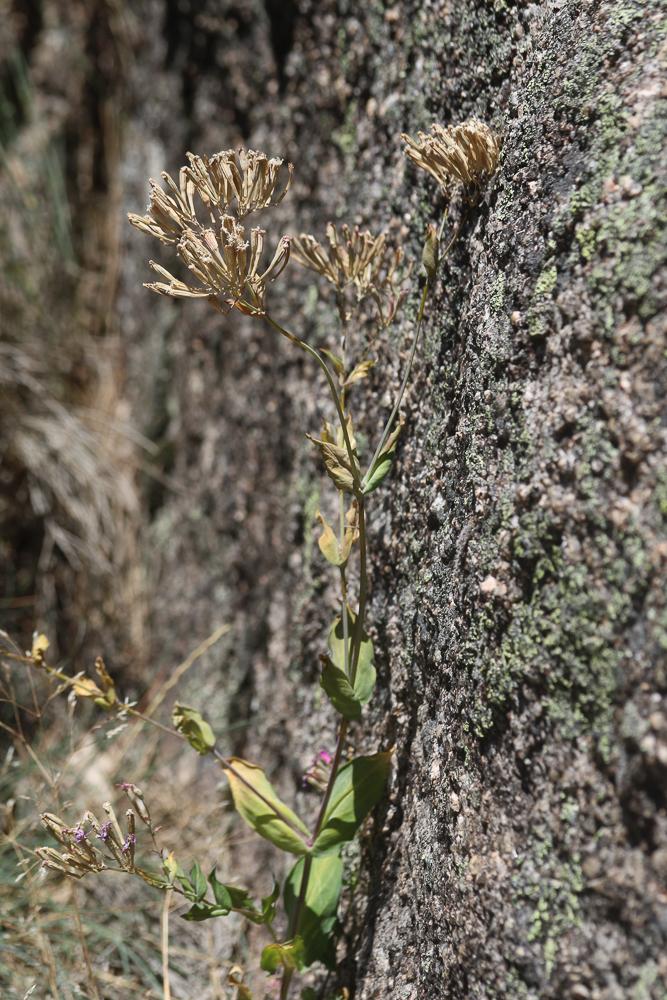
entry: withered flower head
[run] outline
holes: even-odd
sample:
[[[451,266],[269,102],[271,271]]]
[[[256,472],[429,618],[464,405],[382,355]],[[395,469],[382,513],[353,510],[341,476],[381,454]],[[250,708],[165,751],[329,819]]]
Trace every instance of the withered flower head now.
[[[101,825],[93,813],[88,811],[75,827],[67,827],[63,820],[51,813],[44,813],[41,818],[44,826],[66,850],[60,852],[50,847],[38,847],[36,853],[44,867],[75,878],[80,878],[88,873],[104,871],[111,866],[124,871],[133,872],[136,840],[134,814],[132,809],[127,811],[127,834],[123,834],[113,809],[109,803],[104,803],[104,809],[110,819]],[[88,839],[89,834],[100,844],[95,843]]]
[[[147,283],[146,287],[166,296],[208,299],[219,311],[226,312],[235,307],[241,311],[252,314],[262,314],[265,310],[265,294],[268,283],[276,279],[285,267],[289,258],[290,246],[289,236],[282,236],[269,267],[260,273],[259,269],[264,245],[265,231],[259,228],[252,229],[247,240],[245,230],[231,216],[223,215],[216,228],[186,228],[177,245],[177,253],[198,283],[189,284],[177,278],[160,265],[151,260],[148,264],[167,281]]]
[[[457,126],[446,128],[436,123],[431,126],[430,134],[418,132],[417,140],[404,133],[401,137],[406,144],[405,154],[420,167],[432,175],[443,189],[447,190],[452,182],[459,181],[465,185],[481,184],[495,172],[500,151],[499,140],[490,128],[478,119],[473,118]]]
[[[402,287],[410,273],[412,267],[402,268],[404,254],[402,248],[393,248],[387,245],[385,233],[375,237],[368,231],[363,232],[357,227],[351,229],[346,225],[341,226],[340,235],[333,223],[328,223],[326,229],[328,247],[324,248],[312,235],[302,234],[292,241],[292,255],[302,265],[320,274],[340,292],[349,284],[355,287],[358,302],[369,296],[375,301],[383,327],[390,324],[406,294]]]
[[[145,286],[163,295],[190,298],[205,298],[223,313],[234,307],[246,313],[261,314],[265,311],[265,287],[282,272],[289,258],[289,237],[282,236],[269,267],[261,271],[265,231],[256,227],[249,232],[226,210],[236,201],[238,217],[282,200],[289,184],[277,190],[282,159],[271,159],[253,151],[234,153],[227,151],[208,158],[188,154],[190,166],[181,168],[178,186],[167,173],[161,174],[168,191],[152,180],[148,210],[145,216],[127,215],[131,224],[166,244],[175,246],[178,255],[196,280],[192,285],[179,279],[157,263],[150,261],[150,265],[165,281],[149,283]],[[203,222],[198,218],[195,194],[200,199]]]
[[[294,166],[280,158],[268,158],[264,153],[241,149],[237,155],[233,150],[222,151],[209,158],[188,153],[189,167],[184,168],[205,205],[227,210],[236,201],[236,214],[240,220],[248,214],[280,203],[290,187]],[[283,165],[288,172],[284,179]]]

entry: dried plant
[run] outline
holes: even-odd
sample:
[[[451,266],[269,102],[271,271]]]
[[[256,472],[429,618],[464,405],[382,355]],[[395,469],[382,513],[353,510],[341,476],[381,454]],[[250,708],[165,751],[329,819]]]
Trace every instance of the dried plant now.
[[[358,303],[370,295],[377,307],[382,328],[390,325],[407,293],[407,282],[412,270],[412,266],[404,267],[404,253],[401,247],[393,248],[388,245],[385,233],[375,237],[369,232],[343,225],[339,234],[334,223],[329,223],[326,228],[328,247],[324,249],[314,236],[303,233],[292,241],[292,256],[303,266],[318,273],[334,286],[338,293],[342,293],[350,285],[354,286]]]
[[[498,138],[490,128],[475,117],[457,126],[446,128],[436,123],[432,124],[430,134],[419,131],[416,140],[403,132],[401,137],[406,145],[404,152],[415,164],[433,176],[446,193],[453,182],[460,182],[465,185],[480,185],[494,173],[497,165],[500,149]]]
[[[261,767],[223,752],[211,726],[194,707],[174,704],[171,721],[178,736],[199,754],[214,759],[226,775],[236,811],[254,831],[296,860],[282,887],[284,917],[279,917],[280,884],[257,903],[246,890],[219,882],[214,871],[206,878],[196,862],[187,875],[173,855],[158,848],[143,794],[131,784],[123,786],[131,801],[123,833],[108,802],[104,807],[110,820],[101,825],[91,812],[71,827],[54,814],[45,814],[44,823],[64,850],[42,849],[39,853],[46,867],[75,878],[111,869],[138,876],[155,888],[178,891],[192,903],[185,919],[199,921],[235,912],[268,929],[270,940],[262,952],[259,966],[269,974],[280,973],[280,1000],[288,998],[294,973],[318,961],[331,968],[335,964],[338,902],[342,885],[342,851],[383,794],[394,750],[390,748],[373,754],[350,756],[349,745],[352,726],[361,721],[376,684],[373,645],[365,629],[368,598],[367,497],[385,482],[393,465],[403,423],[399,412],[422,326],[427,298],[437,279],[440,235],[434,224],[428,226],[422,261],[425,275],[410,358],[391,413],[377,434],[377,444],[370,458],[359,453],[349,392],[367,377],[372,362],[316,347],[279,323],[266,309],[266,285],[284,269],[289,251],[285,236],[269,268],[259,274],[264,232],[254,228],[248,241],[240,221],[246,212],[278,202],[285,192],[276,183],[281,161],[242,151],[237,156],[225,152],[209,159],[191,156],[176,185],[164,174],[169,193],[153,184],[147,217],[129,216],[133,225],[173,247],[200,285],[188,286],[157,265],[152,266],[168,280],[149,286],[163,294],[206,298],[217,310],[235,307],[261,320],[315,360],[324,376],[336,419],[333,425],[326,421],[320,438],[309,435],[335,488],[337,503],[336,528],[320,513],[319,549],[334,569],[340,587],[339,612],[328,629],[327,652],[322,654],[320,684],[337,716],[334,751],[321,749],[304,776],[304,785],[321,796],[313,823],[308,823],[280,799]],[[385,236],[327,225],[328,250],[307,234],[294,241],[296,259],[335,287],[343,342],[346,346],[349,315],[339,300],[347,288],[355,290],[358,303],[369,295],[377,302],[380,327],[391,320],[404,293],[403,251],[389,248]],[[443,183],[445,177],[477,182],[496,167],[497,145],[481,122],[452,130],[433,129],[433,137],[410,142],[408,153]],[[48,641],[38,635],[29,654],[17,657],[81,699],[92,701],[110,715],[152,721],[117,695],[113,681],[101,660],[96,663],[97,678],[66,674],[47,662]],[[161,865],[156,873],[136,864],[135,814],[147,825]],[[239,998],[253,998],[241,971],[235,968],[229,976]],[[449,165],[445,174],[443,154],[430,148],[447,136]],[[195,211],[195,197],[203,204],[207,221],[200,222]]]
[[[247,314],[262,314],[265,310],[265,298],[267,285],[281,274],[289,258],[290,244],[289,237],[283,236],[268,267],[260,275],[259,271],[264,244],[265,230],[253,228],[247,241],[245,229],[230,216],[222,215],[216,230],[185,228],[177,246],[178,254],[200,285],[190,285],[176,278],[162,266],[151,260],[149,266],[168,281],[147,283],[145,287],[164,295],[180,298],[205,298],[221,312],[227,312],[234,307]]]
[[[147,283],[146,287],[160,294],[180,298],[205,298],[222,313],[234,308],[250,314],[264,313],[266,288],[282,272],[289,258],[289,237],[283,236],[269,265],[260,273],[264,244],[265,230],[253,228],[248,236],[244,227],[229,213],[235,202],[239,217],[282,200],[289,184],[276,195],[276,186],[282,161],[251,151],[237,155],[227,151],[208,158],[188,154],[190,166],[181,168],[178,186],[166,172],[161,175],[169,190],[165,191],[153,180],[146,216],[128,215],[131,225],[169,245],[175,245],[179,257],[198,284],[189,284],[177,278],[159,264],[151,260],[149,265],[166,281]],[[195,195],[200,199],[207,221],[198,219]]]
[[[240,220],[248,214],[279,204],[285,196],[290,187],[294,166],[280,158],[269,158],[263,153],[250,150],[240,150],[238,154],[229,149],[209,157],[188,154],[189,166],[186,170],[204,204],[212,207],[227,208],[236,203],[235,213]],[[286,170],[287,178],[283,177]]]

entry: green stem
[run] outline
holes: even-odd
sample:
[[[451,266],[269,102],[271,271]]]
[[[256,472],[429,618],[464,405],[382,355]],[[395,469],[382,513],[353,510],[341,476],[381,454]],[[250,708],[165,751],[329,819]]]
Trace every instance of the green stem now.
[[[426,301],[431,284],[427,281],[424,286],[420,304],[416,331],[404,376],[394,406],[386,423],[379,443],[362,481],[362,490],[365,485],[375,464],[380,456],[391,431],[406,389],[420,336]]]
[[[346,568],[346,563],[339,567],[341,591],[341,619],[343,630],[343,641],[344,667],[345,675],[349,678],[349,629],[348,606],[348,594]],[[345,495],[343,491],[339,491],[339,544],[342,552],[345,541],[346,526],[345,517]]]
[[[269,314],[263,314],[263,318],[280,333],[290,341],[312,356],[317,362],[325,374],[336,409],[342,432],[352,475],[356,486],[360,486],[356,460],[348,431],[345,417],[338,394],[333,374],[321,354],[307,342],[302,340],[279,324]]]
[[[365,504],[363,496],[358,496],[359,555],[360,563],[359,597],[357,615],[355,620],[352,638],[352,651],[349,676],[351,685],[354,688],[360,653],[368,591],[367,556],[367,547],[365,513]]]
[[[420,336],[427,297],[432,285],[427,279],[422,292],[417,323],[417,329],[402,382],[392,411],[386,423],[378,446],[362,480],[362,490],[366,484],[371,472],[385,445],[399,410],[407,385]],[[460,234],[464,219],[463,214],[444,250],[440,252],[439,258],[440,263],[446,258]],[[441,242],[448,215],[448,206],[444,211],[438,233],[438,243]]]
[[[283,327],[266,313],[263,318],[280,333],[314,358],[323,370],[335,405],[356,487],[358,507],[360,559],[360,575],[358,608],[350,643],[348,635],[347,604],[347,586],[345,568],[341,567],[342,616],[344,637],[345,670],[353,687],[359,660],[368,590],[367,550],[364,501],[358,476],[356,461],[348,432],[344,409],[344,389],[339,395],[333,375],[324,359],[316,349]],[[340,722],[335,753],[327,785],[317,818],[312,837],[313,844],[321,829],[339,770],[349,726],[347,719]],[[312,858],[306,855],[298,898],[289,926],[289,937],[297,936],[307,892],[312,865]],[[285,968],[281,983],[280,1000],[287,1000],[293,971]],[[341,491],[340,498],[340,529],[342,546],[345,530],[344,499]],[[425,294],[420,317],[423,313]]]
[[[353,687],[359,659],[368,589],[365,514],[364,501],[361,495],[358,499],[359,509],[360,577],[359,602],[352,637],[349,676]],[[327,786],[319,811],[312,838],[314,843],[321,828],[339,770],[349,726],[347,720],[343,719],[340,724],[335,753]],[[311,868],[311,864],[305,862],[297,904],[290,925],[290,936],[298,934],[301,915],[306,896]],[[281,984],[280,1000],[287,1000],[292,974],[291,970],[285,970]],[[344,616],[347,617],[347,610],[344,606]],[[347,641],[344,647],[347,654]]]

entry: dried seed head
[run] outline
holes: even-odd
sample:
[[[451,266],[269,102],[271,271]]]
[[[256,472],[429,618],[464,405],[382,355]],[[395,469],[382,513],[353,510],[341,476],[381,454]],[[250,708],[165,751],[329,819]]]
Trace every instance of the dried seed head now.
[[[368,230],[363,232],[357,227],[351,229],[346,225],[341,226],[340,235],[333,223],[328,223],[326,233],[329,246],[325,249],[312,235],[302,234],[292,242],[292,255],[299,263],[321,275],[340,292],[349,285],[354,286],[359,302],[368,297],[372,297],[376,304],[382,326],[389,326],[406,294],[402,287],[411,272],[411,267],[402,268],[404,255],[401,248],[392,248],[387,245],[385,233],[375,238]]]
[[[67,848],[66,852],[60,853],[53,848],[45,847],[36,849],[36,854],[41,860],[44,867],[54,870],[71,877],[80,878],[87,873],[105,870],[106,867],[103,856],[88,843],[82,822],[72,829],[67,829],[59,818],[47,813],[42,815],[42,821],[46,828]]]
[[[263,154],[253,153],[249,163],[254,164],[252,171],[233,173],[229,160],[215,183],[204,167],[213,162],[200,157],[190,157],[191,167],[181,171],[181,185],[178,189],[170,178],[172,196],[159,189],[159,195],[153,189],[148,216],[128,216],[132,225],[176,247],[176,252],[195,280],[192,284],[180,280],[155,261],[150,261],[150,266],[165,280],[152,282],[145,286],[160,294],[180,298],[206,299],[222,313],[234,308],[253,315],[265,313],[266,286],[278,277],[289,260],[290,242],[288,236],[283,236],[268,267],[262,271],[261,265],[265,233],[263,229],[252,229],[249,234],[234,217],[221,210],[229,205],[221,185],[227,174],[238,183],[237,201],[246,213],[266,204],[275,204],[276,173],[282,161],[267,159]],[[208,208],[207,224],[203,225],[195,214],[192,196],[195,189]]]
[[[180,280],[159,264],[149,261],[150,265],[164,280],[145,285],[160,294],[178,298],[205,298],[221,312],[236,308],[248,314],[260,315],[265,312],[266,286],[281,273],[289,260],[290,240],[283,235],[268,268],[261,270],[265,231],[255,227],[248,234],[238,220],[250,213],[278,203],[286,194],[292,175],[292,164],[287,164],[288,177],[283,184],[283,160],[250,150],[238,153],[224,151],[210,158],[188,154],[189,166],[181,168],[178,186],[167,173],[161,174],[168,192],[152,181],[148,210],[146,216],[128,215],[130,223],[141,230],[176,248],[178,255],[195,280],[192,284]],[[195,194],[201,203],[202,221],[197,216]]]
[[[152,825],[149,810],[144,798],[142,790],[132,783],[124,782],[118,786],[123,789],[136,813],[145,825],[152,830]]]
[[[71,842],[71,837],[69,829],[62,819],[51,813],[45,812],[40,816],[43,826],[63,845],[68,847]]]
[[[188,153],[189,167],[185,168],[187,176],[194,184],[200,198],[205,205],[227,211],[235,204],[235,212],[240,220],[248,214],[278,204],[285,196],[290,186],[293,172],[293,165],[279,158],[270,158],[258,151],[240,149],[237,155],[233,150],[222,151],[209,158]]]
[[[457,126],[446,128],[436,123],[431,126],[430,135],[418,131],[417,140],[404,133],[401,137],[406,144],[405,154],[419,166],[433,176],[441,187],[447,192],[452,182],[458,181],[466,185],[480,185],[493,174],[496,168],[500,150],[499,139],[489,127],[475,117]]]
[[[161,174],[162,179],[167,185],[171,193],[165,192],[153,178],[149,180],[150,187],[149,202],[145,216],[128,213],[130,224],[165,243],[172,245],[177,243],[184,227],[196,220],[196,213],[194,201],[195,185],[187,173],[187,168],[183,167],[179,173],[179,186],[175,184],[170,175],[165,172]]]
[[[44,868],[75,878],[81,878],[86,872],[79,867],[69,863],[69,856],[65,854],[60,854],[55,849],[47,847],[41,847],[36,849],[35,854],[41,861]]]

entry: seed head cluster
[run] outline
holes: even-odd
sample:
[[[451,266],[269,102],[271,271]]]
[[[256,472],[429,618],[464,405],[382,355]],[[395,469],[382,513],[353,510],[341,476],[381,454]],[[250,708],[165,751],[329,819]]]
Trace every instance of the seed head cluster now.
[[[500,151],[499,139],[488,126],[475,117],[457,126],[446,128],[436,123],[432,124],[429,134],[419,131],[416,139],[404,133],[401,137],[406,145],[404,152],[415,164],[433,176],[440,186],[447,192],[453,182],[460,182],[466,186],[480,185],[492,175],[496,168]]]
[[[236,308],[243,312],[260,315],[264,313],[266,288],[283,270],[289,258],[289,237],[282,236],[270,264],[262,270],[265,230],[256,227],[247,232],[241,221],[249,214],[280,203],[290,187],[293,166],[251,150],[224,151],[209,157],[187,154],[188,164],[180,169],[178,184],[165,171],[161,175],[165,188],[152,179],[147,213],[143,216],[130,213],[128,217],[131,224],[165,244],[175,246],[178,255],[196,282],[182,281],[156,262],[150,261],[150,265],[163,280],[150,283],[145,286],[161,294],[179,298],[204,298],[222,313]]]
[[[50,847],[38,847],[35,852],[42,862],[43,867],[78,879],[89,873],[100,872],[109,868],[135,873],[136,823],[137,814],[153,836],[150,814],[141,790],[132,784],[126,783],[122,787],[133,806],[125,812],[126,830],[122,830],[112,805],[107,801],[102,806],[108,818],[101,824],[94,814],[88,810],[74,827],[69,827],[60,817],[46,811],[41,818],[44,826],[65,850],[59,851]]]
[[[358,302],[369,296],[375,301],[381,324],[384,328],[391,323],[406,293],[403,287],[411,271],[411,267],[403,267],[404,254],[402,249],[389,247],[385,234],[374,237],[370,232],[342,225],[339,232],[331,221],[326,228],[327,246],[322,246],[314,236],[303,233],[292,241],[292,255],[299,263],[321,275],[341,293],[350,284],[355,288]]]

